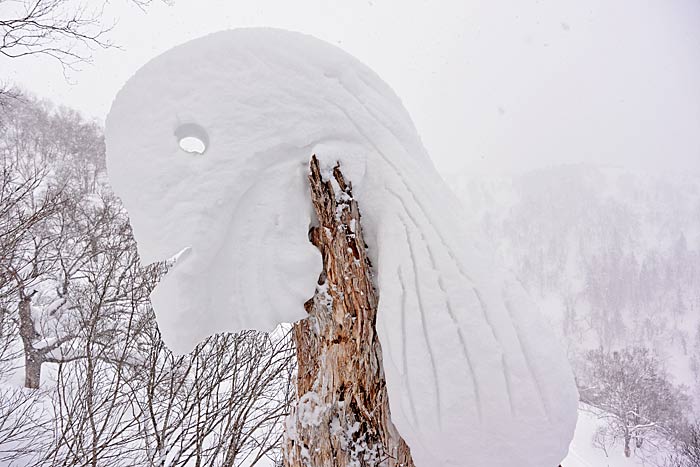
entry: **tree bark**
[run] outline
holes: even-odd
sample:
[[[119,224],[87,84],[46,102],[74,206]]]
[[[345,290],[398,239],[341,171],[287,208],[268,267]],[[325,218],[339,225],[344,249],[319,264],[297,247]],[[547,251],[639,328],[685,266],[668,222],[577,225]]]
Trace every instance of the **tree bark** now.
[[[20,302],[18,307],[19,321],[20,322],[19,331],[23,346],[25,358],[25,388],[38,389],[40,385],[41,375],[41,368],[43,361],[42,355],[34,346],[34,342],[38,337],[31,312],[31,305],[32,295],[27,295],[21,292]]]
[[[382,351],[375,329],[378,296],[372,281],[371,266],[363,239],[358,206],[352,195],[351,184],[345,180],[338,165],[331,173],[322,174],[315,155],[310,164],[311,199],[318,219],[318,225],[309,231],[310,240],[322,252],[323,268],[315,295],[304,306],[310,316],[294,324],[293,332],[298,360],[297,402],[287,421],[284,459],[287,467],[335,467],[393,466],[414,467],[409,448],[399,434],[391,421],[382,362]]]

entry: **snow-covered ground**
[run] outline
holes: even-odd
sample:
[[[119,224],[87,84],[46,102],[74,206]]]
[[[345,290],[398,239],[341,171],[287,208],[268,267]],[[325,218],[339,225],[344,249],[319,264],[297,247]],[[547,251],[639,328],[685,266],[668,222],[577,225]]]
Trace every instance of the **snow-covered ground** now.
[[[570,447],[568,457],[561,463],[562,467],[650,467],[656,465],[634,456],[626,458],[620,445],[614,446],[605,450],[594,446],[594,440],[596,431],[601,424],[601,420],[594,414],[589,411],[584,410],[580,410],[574,438]]]

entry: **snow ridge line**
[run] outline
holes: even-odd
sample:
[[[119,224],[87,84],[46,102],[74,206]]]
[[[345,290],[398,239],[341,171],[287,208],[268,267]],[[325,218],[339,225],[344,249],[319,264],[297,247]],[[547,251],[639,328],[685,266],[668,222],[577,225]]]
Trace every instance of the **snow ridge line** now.
[[[402,173],[398,168],[377,146],[372,139],[367,136],[361,128],[348,113],[337,104],[326,99],[325,100],[341,110],[363,138],[372,145],[375,150],[381,157],[394,171],[408,192],[429,222],[445,247],[449,255],[457,267],[460,273],[469,281],[474,283],[473,279],[464,271],[461,264],[456,257],[439,230],[434,227],[435,223],[423,205],[411,190]],[[387,130],[400,145],[410,154],[403,140],[389,127],[383,124],[375,112],[370,109],[363,101],[352,92],[339,80],[336,80],[339,84],[362,108],[378,125]],[[373,87],[369,86],[372,89],[376,91]]]
[[[417,205],[440,240],[448,255],[455,265],[459,273],[472,285],[472,289],[476,291],[473,280],[465,271],[441,233],[435,226],[433,220],[423,205],[411,190],[402,173],[396,166],[365,133],[346,110],[334,102],[325,100],[341,111],[352,124],[360,135],[371,145],[382,159],[394,172],[401,183]],[[339,81],[338,81],[350,96],[356,100],[365,111],[381,126],[389,131],[396,140],[403,146],[401,139],[397,137],[393,131],[381,123],[375,114],[356,96]],[[481,297],[476,294],[486,322],[490,329],[495,341],[500,342],[496,337],[495,329],[489,319]],[[475,398],[478,402],[477,406],[480,420],[482,419],[480,398],[476,386],[476,380],[471,360],[467,357],[474,382]],[[387,187],[385,187],[388,192],[398,198],[407,214],[411,217],[404,201],[397,194]],[[512,398],[509,385],[506,380],[506,387],[511,408],[512,408]],[[463,345],[463,352],[466,352],[466,344],[459,330],[460,341]],[[451,307],[447,306],[448,312],[454,320]],[[417,272],[413,263],[414,273],[417,279]],[[405,220],[401,219],[406,230],[407,231]],[[413,223],[417,226],[416,220],[412,218]],[[412,260],[415,261],[415,256],[412,252]],[[431,349],[431,361],[434,361]],[[422,322],[423,326],[425,331],[425,323]],[[437,369],[433,368],[434,375]]]
[[[430,341],[429,334],[427,330],[424,306],[422,296],[420,290],[420,283],[418,271],[416,265],[416,259],[414,247],[408,228],[404,219],[399,216],[403,226],[409,248],[409,252],[411,256],[411,261],[413,269],[415,286],[417,300],[420,313],[421,323],[423,333],[430,359],[434,382],[435,392],[437,415],[439,425],[441,425],[441,402],[440,389],[437,371],[437,367],[432,346]]]
[[[502,365],[505,365],[502,372],[509,404],[511,410],[511,414],[513,414],[513,403],[511,389],[509,379],[507,375],[507,371],[508,367],[505,363],[505,354],[501,349],[501,357]],[[479,303],[484,315],[486,320],[490,325],[490,321],[488,317],[488,309],[481,295],[478,290],[474,287],[471,288],[476,297]],[[494,337],[497,343],[501,344],[501,341],[494,333]],[[491,327],[492,331],[494,329],[492,325]]]
[[[406,309],[406,301],[407,297],[405,284],[401,267],[397,267],[397,274],[401,288],[402,293],[401,308],[402,347],[402,359],[403,371],[407,384],[406,384],[409,400],[411,404],[410,407],[413,420],[413,425],[417,427],[418,421],[417,414],[415,408],[415,399],[414,399],[408,375],[408,367],[406,347],[406,327],[405,325],[406,321],[405,317]]]
[[[511,396],[512,390],[512,385],[509,373],[510,373],[510,368],[506,359],[505,354],[501,354],[501,362],[503,369],[503,373],[506,385],[507,394],[508,394],[509,409],[511,415],[515,415],[516,411],[513,399]]]
[[[377,153],[388,166],[392,168],[397,177],[413,200],[428,221],[429,225],[437,235],[449,256],[455,265],[458,271],[472,286],[472,290],[477,290],[473,285],[475,282],[464,270],[460,261],[456,258],[452,249],[446,241],[439,229],[435,227],[435,222],[423,205],[410,188],[401,171],[396,166],[379,148],[372,139],[368,137],[347,111],[332,101],[325,100],[340,110],[353,125],[361,136],[374,148]],[[381,124],[380,120],[376,116],[364,103],[341,83],[340,83],[349,95],[354,98],[367,113],[381,126],[385,128],[403,145],[402,141],[387,127]],[[479,302],[487,324],[495,341],[500,343],[496,336],[495,329],[488,318],[486,310],[480,296],[478,296]],[[399,198],[407,212],[406,206],[402,199]]]
[[[480,422],[482,419],[482,411],[480,393],[477,380],[472,361],[462,330],[460,323],[455,314],[447,291],[442,278],[437,268],[437,264],[432,249],[423,232],[419,227],[415,219],[410,212],[402,198],[391,189],[385,186],[385,190],[399,201],[404,211],[415,228],[420,234],[426,249],[428,253],[431,265],[444,298],[446,310],[456,329],[462,352],[468,364],[468,375],[471,380],[474,394],[477,405],[477,411]],[[402,221],[405,226],[405,220],[400,217]]]
[[[545,415],[550,423],[551,421],[551,409],[546,401],[543,393],[541,380],[538,374],[534,370],[528,350],[523,344],[519,328],[513,315],[509,299],[506,295],[502,293],[504,304],[515,332],[520,350],[524,358],[529,374],[534,382],[538,397],[542,406]]]

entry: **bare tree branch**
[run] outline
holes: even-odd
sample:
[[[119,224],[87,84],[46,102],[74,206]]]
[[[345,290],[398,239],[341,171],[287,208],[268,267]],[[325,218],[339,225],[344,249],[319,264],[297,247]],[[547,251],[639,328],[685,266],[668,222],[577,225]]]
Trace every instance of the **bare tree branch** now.
[[[90,62],[93,50],[115,47],[105,36],[113,29],[114,24],[107,25],[103,23],[104,7],[107,2],[90,2],[85,1],[59,0],[0,0],[0,55],[12,59],[34,55],[44,55],[56,59],[65,70],[74,69],[78,63]],[[134,4],[143,10],[154,0],[130,0]]]

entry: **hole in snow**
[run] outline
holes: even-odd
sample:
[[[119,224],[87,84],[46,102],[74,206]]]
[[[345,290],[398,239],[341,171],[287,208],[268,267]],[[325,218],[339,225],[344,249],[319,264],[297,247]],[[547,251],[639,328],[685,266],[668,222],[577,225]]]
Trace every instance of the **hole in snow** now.
[[[207,133],[201,126],[191,123],[180,125],[176,130],[175,133],[180,148],[187,153],[202,155],[207,149],[209,142]]]
[[[179,144],[180,148],[186,152],[190,153],[203,154],[206,148],[204,142],[199,139],[195,137],[185,137],[179,140]]]

